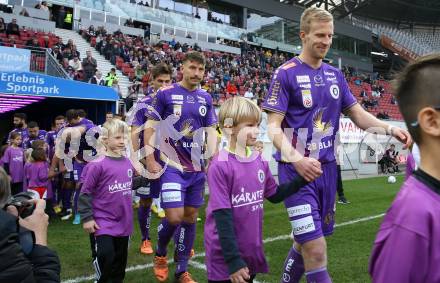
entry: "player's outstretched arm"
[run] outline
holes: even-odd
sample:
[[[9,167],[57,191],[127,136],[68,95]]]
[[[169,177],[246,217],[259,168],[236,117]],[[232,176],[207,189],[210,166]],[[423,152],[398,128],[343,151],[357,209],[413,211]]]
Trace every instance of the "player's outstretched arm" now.
[[[277,203],[281,202],[288,197],[296,193],[297,192],[308,183],[303,177],[299,176],[296,176],[291,182],[279,185],[275,193],[266,199],[273,203]]]
[[[360,128],[366,131],[377,131],[379,127],[385,134],[391,135],[404,144],[404,148],[408,148],[412,143],[412,139],[408,131],[397,127],[392,126],[380,120],[375,117],[370,113],[363,109],[359,104],[356,104],[351,107],[345,111],[345,112],[356,125]]]

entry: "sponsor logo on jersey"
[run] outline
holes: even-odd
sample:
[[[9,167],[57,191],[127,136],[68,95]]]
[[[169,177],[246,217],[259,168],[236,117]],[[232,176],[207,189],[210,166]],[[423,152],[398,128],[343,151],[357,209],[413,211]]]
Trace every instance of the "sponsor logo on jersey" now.
[[[309,204],[304,204],[306,205],[301,205],[287,208],[288,216],[291,217],[299,216],[300,215],[311,214],[311,205]]]
[[[323,79],[321,75],[317,74],[319,75],[315,75],[314,78],[315,87],[316,86],[324,86],[325,84]]]
[[[195,104],[195,100],[193,96],[189,95],[187,95],[186,99],[187,97],[187,103],[193,104],[194,102]]]
[[[161,195],[163,203],[164,202],[179,202],[182,200],[181,195],[181,191],[166,191],[161,193],[163,194]]]
[[[181,116],[182,112],[182,105],[173,105],[173,114],[176,116]]]
[[[302,84],[298,85],[302,88],[305,88],[310,89],[311,88],[311,84],[309,83],[305,84]]]
[[[312,216],[308,216],[306,217],[291,221],[293,232],[295,236],[303,234],[310,232],[315,231],[315,227],[314,223],[313,218]]]
[[[183,98],[184,100],[183,95],[180,95],[172,94],[171,97],[172,100],[183,100]]]
[[[274,106],[278,104],[278,96],[280,89],[280,82],[277,80],[275,80],[271,90],[270,95],[267,101],[267,104],[271,106]]]
[[[330,71],[324,71],[324,75],[329,76],[335,76],[335,73]]]
[[[313,106],[313,102],[312,98],[311,91],[310,89],[303,89],[302,91],[301,89],[302,99],[304,107],[309,108],[311,108]]]
[[[181,188],[181,184],[177,183],[163,183],[162,186],[162,191],[171,190],[179,190],[180,192]]]
[[[263,189],[256,191],[250,192],[246,192],[244,188],[242,187],[240,193],[236,194],[233,193],[231,198],[233,207],[238,207],[255,204],[263,202],[264,194],[264,189]]]
[[[108,190],[110,193],[114,193],[127,190],[131,190],[132,185],[132,181],[124,182],[122,183],[115,180],[113,184],[108,185]]]
[[[206,104],[207,103],[205,98],[200,96],[197,96],[198,102],[201,104]]]
[[[339,97],[339,93],[340,91],[338,85],[334,84],[330,86],[330,92],[331,96],[335,99],[338,99]]]
[[[309,83],[310,81],[310,77],[307,75],[298,75],[300,76],[296,76],[297,83]]]

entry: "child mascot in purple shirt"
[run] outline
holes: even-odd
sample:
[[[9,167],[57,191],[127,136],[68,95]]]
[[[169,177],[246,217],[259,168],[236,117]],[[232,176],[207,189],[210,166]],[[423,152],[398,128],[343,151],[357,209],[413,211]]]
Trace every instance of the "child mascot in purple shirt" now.
[[[132,180],[134,169],[129,159],[125,157],[128,128],[125,122],[115,119],[103,124],[99,139],[103,146],[104,154],[86,165],[85,174],[79,199],[79,210],[84,230],[88,233],[93,233],[96,241],[96,257],[93,262],[96,272],[97,282],[123,282],[125,275],[125,270],[127,262],[127,254],[129,238],[133,230],[132,185]]]
[[[440,54],[433,54],[422,57],[411,63],[398,75],[395,84],[395,92],[399,107],[410,133],[420,150],[420,165],[413,174],[407,178],[385,216],[375,240],[370,261],[369,271],[374,283],[387,283],[391,282],[408,283],[417,283],[440,282],[440,169],[438,162],[440,155],[440,95],[438,91],[440,87]]]
[[[209,165],[208,174],[209,197],[204,234],[204,242],[206,253],[205,261],[207,269],[209,283],[252,282],[257,273],[268,273],[268,265],[264,256],[262,231],[264,210],[263,206],[264,198],[276,204],[297,191],[307,183],[302,177],[298,176],[288,183],[278,186],[269,169],[268,161],[264,161],[259,151],[253,151],[249,149],[256,144],[259,131],[259,124],[261,120],[261,111],[255,103],[245,97],[234,97],[224,102],[220,108],[219,117],[219,124],[221,129],[228,141],[228,146],[215,155]]]

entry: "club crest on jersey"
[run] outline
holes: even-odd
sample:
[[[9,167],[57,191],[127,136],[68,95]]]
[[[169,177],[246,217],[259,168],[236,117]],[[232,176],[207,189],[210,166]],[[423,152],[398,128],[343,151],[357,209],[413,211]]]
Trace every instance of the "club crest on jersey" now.
[[[207,111],[207,110],[206,106],[203,105],[199,107],[199,114],[204,117],[206,115]]]
[[[261,184],[262,183],[263,183],[265,178],[265,174],[263,170],[259,169],[261,170],[258,170],[258,178]]]
[[[331,96],[335,99],[338,99],[339,97],[339,91],[340,93],[338,85],[334,84],[330,86],[330,92]]]
[[[310,89],[303,89],[302,91],[301,89],[302,99],[304,107],[309,108],[311,108],[313,105],[313,103],[311,91]]]

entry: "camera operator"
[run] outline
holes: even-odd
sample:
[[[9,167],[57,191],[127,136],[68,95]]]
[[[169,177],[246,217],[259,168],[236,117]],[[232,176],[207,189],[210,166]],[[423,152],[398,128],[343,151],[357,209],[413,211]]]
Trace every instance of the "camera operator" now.
[[[0,241],[0,283],[6,282],[10,283],[15,282],[60,282],[60,266],[59,259],[56,253],[47,247],[47,238],[48,216],[44,211],[45,207],[45,200],[15,201],[11,195],[9,181],[6,172],[0,167],[0,209]],[[23,207],[26,207],[27,211],[30,215],[26,217]]]

